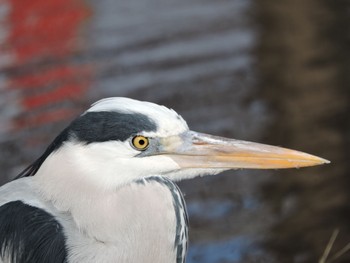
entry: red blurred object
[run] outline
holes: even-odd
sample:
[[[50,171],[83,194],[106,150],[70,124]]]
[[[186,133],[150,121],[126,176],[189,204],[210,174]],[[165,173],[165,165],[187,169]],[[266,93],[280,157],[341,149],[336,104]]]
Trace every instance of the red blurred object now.
[[[70,55],[70,52],[77,47],[75,41],[80,25],[88,16],[90,12],[86,5],[82,1],[74,0],[33,0],[29,1],[17,0],[10,0],[11,10],[10,18],[11,28],[11,33],[9,40],[15,51],[17,63],[24,63],[29,60],[36,59],[45,56],[57,57]]]
[[[11,63],[9,67],[13,69],[24,67],[31,69],[8,77],[7,89],[12,90],[17,93],[17,103],[20,108],[19,114],[15,119],[12,126],[15,130],[25,127],[31,127],[60,121],[74,114],[74,109],[63,109],[57,106],[64,101],[77,100],[84,98],[89,86],[88,80],[91,73],[91,67],[77,64],[71,64],[69,58],[81,50],[80,42],[82,38],[80,34],[83,23],[91,13],[85,2],[78,0],[33,0],[29,1],[17,0],[10,0],[6,3],[9,7],[10,11],[7,18],[7,25],[9,32],[6,41],[7,52],[11,55]],[[32,112],[30,116],[25,115],[28,110]],[[54,62],[45,66],[47,60]]]

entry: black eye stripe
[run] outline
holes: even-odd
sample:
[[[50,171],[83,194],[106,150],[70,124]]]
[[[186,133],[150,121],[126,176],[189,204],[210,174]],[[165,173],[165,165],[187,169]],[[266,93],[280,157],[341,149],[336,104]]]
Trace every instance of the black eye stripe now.
[[[145,115],[137,113],[133,114],[129,114],[116,112],[109,112],[88,112],[74,120],[69,126],[60,133],[48,147],[44,153],[31,165],[18,175],[17,178],[35,175],[38,170],[49,155],[61,147],[63,143],[73,139],[87,144],[97,142],[102,142],[116,140],[121,141],[125,141],[136,134],[139,134],[144,131],[149,132],[149,131],[153,132],[157,131],[157,126],[154,121]]]
[[[133,134],[137,134],[144,131],[157,131],[157,126],[153,121],[145,115],[141,114],[127,114],[115,112],[89,112],[80,117],[71,124],[70,129],[74,135],[81,141],[88,143],[109,141],[114,140],[124,141],[131,137]]]

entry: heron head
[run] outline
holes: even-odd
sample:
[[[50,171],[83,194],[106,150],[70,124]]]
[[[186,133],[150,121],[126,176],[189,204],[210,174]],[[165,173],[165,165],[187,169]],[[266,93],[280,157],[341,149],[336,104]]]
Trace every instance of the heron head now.
[[[237,140],[224,138],[191,131],[182,117],[172,110],[156,104],[124,98],[108,98],[97,102],[89,109],[70,124],[56,139],[46,152],[46,156],[37,170],[43,174],[49,174],[48,169],[54,169],[51,173],[71,173],[71,176],[81,176],[80,180],[88,180],[102,187],[116,187],[150,176],[164,176],[176,181],[208,174],[215,174],[228,169],[246,168],[263,169],[292,168],[316,165],[329,162],[327,160],[308,154],[284,148]]]

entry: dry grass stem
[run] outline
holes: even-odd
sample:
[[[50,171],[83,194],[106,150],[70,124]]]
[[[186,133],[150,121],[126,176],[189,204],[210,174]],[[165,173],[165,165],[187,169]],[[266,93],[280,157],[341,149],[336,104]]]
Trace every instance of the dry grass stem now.
[[[330,259],[328,263],[330,263],[339,258],[349,251],[350,249],[350,243],[348,243],[345,247],[338,252]]]
[[[321,258],[320,257],[319,263],[326,263],[327,261],[327,259],[332,248],[337,237],[339,233],[339,229],[335,229],[332,234],[328,243]]]

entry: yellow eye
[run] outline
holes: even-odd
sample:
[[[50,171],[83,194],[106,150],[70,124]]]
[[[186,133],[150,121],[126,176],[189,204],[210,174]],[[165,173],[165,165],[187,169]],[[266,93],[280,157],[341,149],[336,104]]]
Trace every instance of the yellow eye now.
[[[143,150],[147,149],[147,148],[149,145],[149,139],[143,136],[136,136],[132,139],[132,143],[134,147],[138,150]]]

